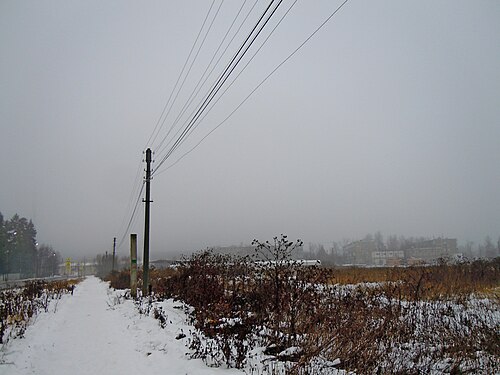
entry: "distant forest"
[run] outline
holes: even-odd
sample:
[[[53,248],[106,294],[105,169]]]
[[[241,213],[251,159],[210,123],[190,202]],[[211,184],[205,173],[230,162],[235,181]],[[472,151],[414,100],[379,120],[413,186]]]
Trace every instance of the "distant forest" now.
[[[0,274],[5,280],[8,276],[19,278],[51,276],[57,274],[57,268],[61,260],[60,254],[47,245],[38,245],[36,238],[37,231],[32,221],[20,216],[16,214],[9,220],[5,220],[0,211]]]

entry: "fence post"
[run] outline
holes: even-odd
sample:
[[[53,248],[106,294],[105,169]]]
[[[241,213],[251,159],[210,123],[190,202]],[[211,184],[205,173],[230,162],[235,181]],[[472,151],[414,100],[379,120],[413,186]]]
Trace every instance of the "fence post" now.
[[[131,262],[130,267],[130,280],[131,296],[136,299],[137,295],[137,234],[130,234],[130,258]]]

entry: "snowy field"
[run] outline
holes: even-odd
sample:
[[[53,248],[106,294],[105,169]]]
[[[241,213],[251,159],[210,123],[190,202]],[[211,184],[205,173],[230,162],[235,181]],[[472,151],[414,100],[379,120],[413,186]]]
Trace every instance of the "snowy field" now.
[[[184,314],[181,310],[175,308],[173,303],[163,305],[169,322],[164,329],[160,329],[158,321],[151,317],[140,314],[132,301],[118,298],[121,292],[110,290],[107,284],[94,277],[89,277],[77,286],[73,295],[64,295],[58,303],[56,313],[51,309],[46,313],[40,313],[26,331],[24,337],[11,340],[2,350],[0,364],[0,375],[26,375],[30,374],[45,375],[147,374],[243,374],[235,369],[208,368],[201,360],[190,360],[186,355],[187,349],[183,341],[175,339],[182,330],[188,331]]]
[[[279,375],[288,373],[293,363],[276,361],[274,357],[264,355],[264,347],[257,345],[251,350],[243,369],[227,369],[225,365],[218,367],[206,366],[214,361],[209,358],[193,359],[193,352],[188,348],[198,336],[203,347],[211,346],[211,341],[203,337],[200,331],[187,323],[193,319],[186,314],[194,309],[171,299],[143,299],[137,302],[124,297],[126,291],[109,288],[109,284],[94,277],[89,277],[77,285],[73,295],[63,294],[60,299],[53,299],[46,309],[33,317],[25,332],[19,337],[4,341],[0,351],[0,375],[20,375],[35,374],[40,375],[137,374],[226,374]],[[444,327],[441,323],[435,324],[434,319],[442,321],[450,320],[446,326],[461,323],[456,331],[469,330],[475,325],[469,322],[486,322],[494,336],[498,334],[500,314],[494,301],[471,299],[466,306],[453,304],[417,302],[418,310],[403,318],[411,320],[412,334],[403,341],[391,341],[391,347],[386,347],[380,342],[391,355],[386,358],[377,357],[376,361],[383,365],[383,361],[406,362],[398,368],[410,368],[421,345],[433,345],[436,350],[426,350],[421,353],[435,353],[438,357],[432,358],[432,374],[450,373],[446,359],[440,353],[439,333],[432,327]],[[336,368],[343,366],[340,360],[330,361],[320,356],[314,356],[303,374],[345,375],[349,372]],[[497,369],[494,357],[483,354],[477,357],[482,363],[474,369]],[[354,309],[353,300],[348,299],[347,305],[340,305],[332,309],[331,314],[339,314],[346,309],[353,311],[352,319],[363,319]],[[358,287],[346,285],[337,290],[339,302],[350,294],[358,295]],[[348,345],[358,345],[366,340],[356,332],[350,332]],[[293,355],[298,348],[291,347],[278,356]],[[378,284],[364,284],[363,288],[376,289]],[[377,327],[373,324],[372,336],[377,334]],[[390,332],[390,324],[383,332]],[[474,372],[484,374],[491,372],[485,371]],[[347,322],[356,327],[355,321]],[[407,302],[402,302],[403,311]],[[209,349],[207,353],[218,352]],[[424,356],[421,361],[430,360]],[[471,330],[468,335],[476,335]],[[370,314],[377,313],[376,308]]]

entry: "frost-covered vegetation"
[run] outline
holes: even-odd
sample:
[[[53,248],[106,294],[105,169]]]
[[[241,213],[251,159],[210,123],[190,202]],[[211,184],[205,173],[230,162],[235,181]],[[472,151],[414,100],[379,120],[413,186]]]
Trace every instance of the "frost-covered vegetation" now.
[[[72,292],[75,284],[79,280],[63,280],[54,282],[36,281],[32,281],[28,283],[24,287],[4,290],[0,291],[0,344],[5,344],[12,338],[19,337],[23,337],[25,331],[32,318],[41,311],[48,312],[51,305],[55,312],[57,308],[57,303],[64,294]]]
[[[314,267],[303,267],[290,259],[291,252],[300,242],[291,242],[283,235],[272,242],[255,242],[260,258],[265,257],[269,262],[256,262],[250,257],[242,258],[205,251],[195,254],[180,264],[176,271],[169,270],[163,277],[160,271],[154,271],[152,278],[154,296],[139,302],[141,311],[155,316],[163,327],[169,323],[162,311],[160,301],[170,298],[182,301],[193,329],[180,335],[190,348],[192,358],[202,358],[207,365],[242,368],[249,374],[328,374],[352,371],[361,374],[418,374],[467,373],[484,374],[499,373],[500,339],[499,287],[500,277],[500,259],[454,264],[441,263],[437,266],[384,269],[330,269]],[[126,276],[115,273],[112,283],[116,287],[125,287]]]

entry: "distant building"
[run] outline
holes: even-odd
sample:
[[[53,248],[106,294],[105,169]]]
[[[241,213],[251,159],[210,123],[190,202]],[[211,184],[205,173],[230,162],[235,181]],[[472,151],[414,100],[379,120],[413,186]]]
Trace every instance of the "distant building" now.
[[[351,264],[365,266],[398,266],[406,264],[411,265],[431,263],[435,262],[437,259],[445,257],[453,257],[457,255],[457,239],[438,238],[436,239],[423,241],[411,244],[408,247],[397,250],[391,251],[383,249],[377,249],[376,241],[370,239],[366,239],[353,242],[344,247],[344,252],[350,259]]]
[[[436,238],[438,239],[429,240],[416,243],[405,249],[404,249],[406,261],[408,265],[426,263],[432,263],[439,259],[444,257],[447,258],[454,257],[457,253],[457,240],[448,238]]]
[[[372,254],[372,264],[379,266],[397,266],[401,265],[404,261],[405,256],[403,251],[372,251],[371,256]]]
[[[376,251],[376,244],[374,240],[365,239],[350,243],[344,247],[344,252],[351,259],[351,263],[357,265],[374,265],[373,260],[372,253]]]

